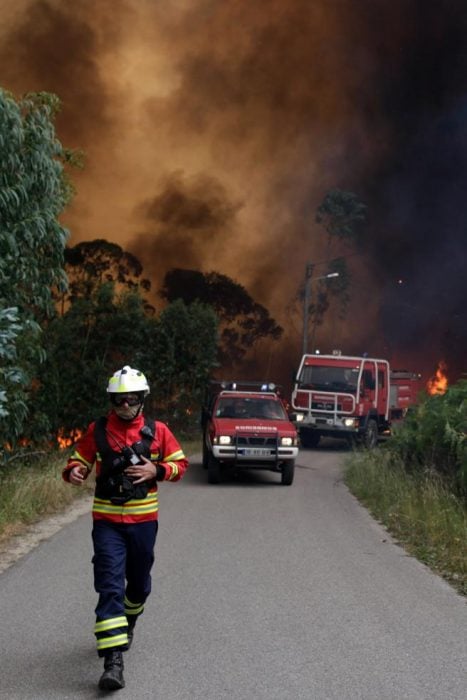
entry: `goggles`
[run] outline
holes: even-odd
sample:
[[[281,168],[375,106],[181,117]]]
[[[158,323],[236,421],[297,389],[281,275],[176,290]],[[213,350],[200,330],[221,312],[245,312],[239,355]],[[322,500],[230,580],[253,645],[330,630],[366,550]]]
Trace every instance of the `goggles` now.
[[[138,405],[142,403],[144,398],[141,391],[141,393],[110,393],[110,400],[113,405],[119,407],[126,403],[129,407],[133,407]]]

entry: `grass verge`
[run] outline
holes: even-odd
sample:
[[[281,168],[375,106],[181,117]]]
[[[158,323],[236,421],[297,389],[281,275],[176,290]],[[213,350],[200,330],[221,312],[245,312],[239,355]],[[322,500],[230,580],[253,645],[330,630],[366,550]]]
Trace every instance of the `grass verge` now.
[[[371,452],[355,453],[348,461],[345,473],[345,482],[351,491],[387,529],[405,549],[448,581],[460,594],[467,595],[467,506],[446,489],[437,477],[418,474],[408,474],[401,465],[389,464],[388,455],[379,449]]]
[[[0,468],[0,545],[11,537],[19,534],[28,526],[45,517],[62,512],[77,499],[92,494],[94,487],[94,480],[91,476],[82,487],[74,487],[64,482],[60,474],[69,456],[70,450],[49,453],[32,462],[16,460]],[[200,451],[200,440],[182,440],[182,445],[187,456]]]

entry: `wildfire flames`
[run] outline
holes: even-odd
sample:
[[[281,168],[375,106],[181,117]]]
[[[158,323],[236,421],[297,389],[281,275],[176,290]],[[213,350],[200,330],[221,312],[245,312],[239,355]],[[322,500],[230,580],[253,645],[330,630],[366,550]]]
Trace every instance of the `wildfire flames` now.
[[[58,433],[56,439],[58,445],[60,449],[64,449],[69,447],[73,445],[76,441],[82,435],[82,431],[78,430],[74,430],[70,435],[65,435],[64,429],[61,429]]]
[[[446,363],[442,360],[440,360],[434,376],[428,380],[426,387],[428,392],[430,395],[443,394],[446,392],[448,385],[448,381],[446,372],[447,368]]]

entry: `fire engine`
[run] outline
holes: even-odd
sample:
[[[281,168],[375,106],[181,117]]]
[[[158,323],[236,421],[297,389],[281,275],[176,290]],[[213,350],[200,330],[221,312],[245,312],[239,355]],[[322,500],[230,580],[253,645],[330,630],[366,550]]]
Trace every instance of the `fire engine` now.
[[[293,413],[292,418],[297,427],[301,445],[308,448],[317,446],[321,437],[332,437],[345,438],[351,443],[360,442],[370,449],[377,445],[379,437],[389,435],[394,425],[404,417],[407,411],[416,401],[422,386],[420,375],[406,370],[391,370],[389,363],[386,359],[342,355],[338,350],[329,355],[305,354],[302,358],[294,384],[291,400]]]
[[[293,481],[295,461],[298,454],[298,435],[295,427],[288,417],[283,401],[277,392],[277,385],[260,382],[237,382],[212,382],[202,411],[203,447],[203,466],[208,470],[208,483],[217,484],[229,470],[234,471],[240,469],[260,469],[280,473],[282,485],[291,485]]]

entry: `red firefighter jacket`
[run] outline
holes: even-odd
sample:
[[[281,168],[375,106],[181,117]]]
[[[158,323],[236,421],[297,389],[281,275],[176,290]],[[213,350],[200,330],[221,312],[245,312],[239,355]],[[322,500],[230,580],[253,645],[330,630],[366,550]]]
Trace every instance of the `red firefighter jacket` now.
[[[109,500],[94,497],[92,513],[94,520],[105,520],[118,523],[135,523],[156,520],[158,516],[158,497],[157,482],[153,481],[145,498],[141,499],[132,499],[121,505],[115,505]],[[183,476],[188,466],[188,462],[180,445],[170,430],[164,423],[157,421],[154,439],[151,444],[151,461],[157,464],[157,480],[178,481]],[[91,422],[83,437],[78,440],[62,474],[65,481],[69,481],[70,470],[76,466],[85,466],[90,473],[95,464],[97,477],[101,470],[101,461],[94,437],[95,422]],[[130,422],[121,420],[112,409],[107,418],[107,438],[110,448],[119,452],[122,446],[128,446],[142,439],[140,431],[146,423],[142,414]]]

